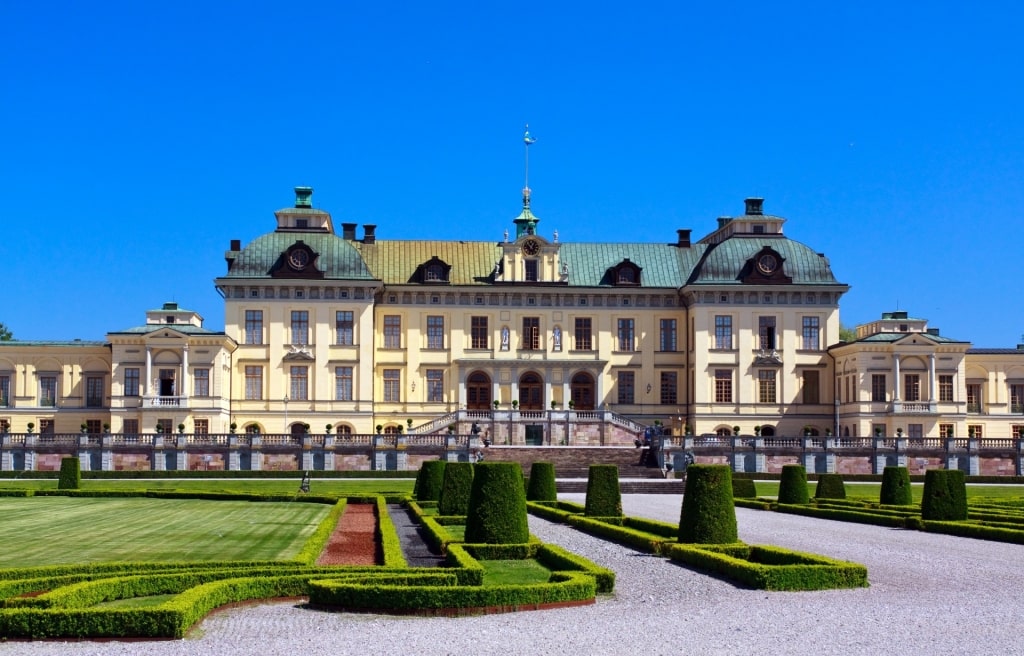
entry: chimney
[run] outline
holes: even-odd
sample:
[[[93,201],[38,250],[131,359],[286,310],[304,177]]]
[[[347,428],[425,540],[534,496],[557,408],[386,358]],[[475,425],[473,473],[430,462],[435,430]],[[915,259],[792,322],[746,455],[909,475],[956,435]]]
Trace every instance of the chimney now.
[[[930,327],[926,329],[926,334],[933,336],[939,336],[940,334],[940,328]]]
[[[225,255],[228,271],[230,272],[235,262],[236,256],[241,249],[240,240],[236,239],[232,239],[230,242],[230,249]]]
[[[374,224],[364,224],[364,235],[363,244],[375,244],[375,230],[377,226]]]
[[[356,239],[356,231],[357,223],[342,223],[343,233],[343,239],[353,241]]]
[[[230,250],[233,251],[239,251],[241,250],[240,245],[240,240],[238,239],[234,239],[230,241]]]
[[[691,245],[691,229],[677,229],[677,233],[678,237],[677,246],[682,247],[689,248]]]
[[[296,197],[295,206],[297,208],[312,208],[311,198],[313,191],[313,187],[300,187],[294,187]]]
[[[745,201],[745,215],[763,215],[763,198],[747,198]]]
[[[718,217],[717,221],[719,230],[724,227],[733,219],[730,217]]]

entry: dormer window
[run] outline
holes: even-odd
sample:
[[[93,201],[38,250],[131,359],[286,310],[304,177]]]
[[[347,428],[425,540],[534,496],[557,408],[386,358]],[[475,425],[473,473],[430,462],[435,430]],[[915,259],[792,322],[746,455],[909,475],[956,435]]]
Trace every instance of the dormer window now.
[[[437,282],[444,281],[444,269],[438,264],[433,264],[428,266],[426,270],[425,281],[428,282]]]
[[[164,321],[168,324],[172,324],[176,322],[174,316],[166,316]]]
[[[304,218],[296,218],[296,227],[300,229],[304,229],[308,228],[308,219]]]
[[[451,266],[439,258],[435,255],[428,261],[419,265],[410,282],[417,282],[423,284],[448,284],[450,281],[450,276]]]
[[[611,284],[618,286],[640,286],[642,269],[626,257],[623,261],[609,271]]]

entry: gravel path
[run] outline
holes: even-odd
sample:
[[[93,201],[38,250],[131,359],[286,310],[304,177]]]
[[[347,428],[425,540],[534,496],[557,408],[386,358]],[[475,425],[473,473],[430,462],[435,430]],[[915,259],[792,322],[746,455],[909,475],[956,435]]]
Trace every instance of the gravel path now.
[[[232,609],[206,618],[188,639],[173,642],[15,643],[0,645],[0,652],[31,656],[65,654],[184,656],[248,654],[302,656],[337,654],[501,654],[505,656],[592,654],[809,654],[814,656],[895,653],[935,656],[950,654],[1024,654],[1019,617],[1024,608],[1024,549],[1020,546],[757,511],[737,509],[740,536],[745,542],[773,544],[864,563],[868,568],[871,588],[801,593],[774,593],[736,588],[731,584],[533,517],[529,527],[538,538],[563,545],[617,572],[616,594],[587,607],[464,618],[397,618],[375,615],[327,614],[305,610],[289,602]],[[677,521],[681,503],[680,495],[624,495],[625,514]],[[582,502],[584,495],[561,495],[564,499]]]

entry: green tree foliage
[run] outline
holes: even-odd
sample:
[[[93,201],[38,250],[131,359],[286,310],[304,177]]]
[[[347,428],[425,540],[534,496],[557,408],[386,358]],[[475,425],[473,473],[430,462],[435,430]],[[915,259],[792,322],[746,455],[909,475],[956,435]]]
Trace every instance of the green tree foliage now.
[[[846,495],[844,482],[841,475],[832,473],[833,474],[820,474],[818,478],[815,494],[815,499],[845,499]]]
[[[63,457],[61,461],[58,483],[58,489],[79,489],[81,480],[80,463],[78,457]]]
[[[885,467],[883,470],[880,494],[880,505],[912,505],[912,496],[909,473],[907,467]]]
[[[416,499],[423,501],[436,501],[439,499],[444,480],[444,472],[447,462],[440,460],[429,460],[422,464],[414,486]]]
[[[959,470],[926,470],[925,475],[925,481],[921,507],[922,519],[927,520],[950,521],[960,521],[968,519],[968,513],[965,476],[964,472]]]
[[[476,464],[469,506],[466,516],[465,541],[469,543],[504,544],[522,544],[528,542],[529,534],[523,476],[521,466],[514,462],[483,462]]]
[[[727,465],[690,465],[687,469],[687,475],[679,525],[679,541],[683,543],[702,544],[726,544],[738,542],[738,533],[733,496],[731,468]]]
[[[622,517],[621,494],[620,490],[617,465],[600,464],[602,465],[590,465],[589,469],[585,508],[585,515],[592,517]]]
[[[856,333],[856,329],[841,325],[839,332],[839,338],[841,342],[853,342],[857,340]]]
[[[465,515],[468,509],[474,474],[474,465],[470,463],[458,463],[452,462],[445,466],[442,486],[438,501],[438,515]]]
[[[13,333],[11,331],[4,323],[0,323],[0,341],[13,341],[14,339]]]
[[[806,469],[801,465],[792,464],[783,466],[781,474],[778,500],[779,504],[809,504],[809,493],[807,481]]]
[[[756,498],[757,495],[755,483],[752,479],[744,478],[733,478],[732,481],[733,494],[734,498]]]
[[[554,464],[549,462],[534,462],[531,467],[531,471],[527,491],[527,500],[532,501],[557,501],[557,495]]]

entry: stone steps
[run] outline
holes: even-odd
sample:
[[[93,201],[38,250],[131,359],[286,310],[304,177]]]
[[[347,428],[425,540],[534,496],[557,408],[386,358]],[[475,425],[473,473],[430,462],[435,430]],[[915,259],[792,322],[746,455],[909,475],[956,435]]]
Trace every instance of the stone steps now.
[[[675,479],[653,478],[651,479],[640,479],[620,480],[620,494],[684,494],[685,481],[681,479]],[[556,490],[560,493],[586,493],[588,483],[587,479],[556,479]]]

